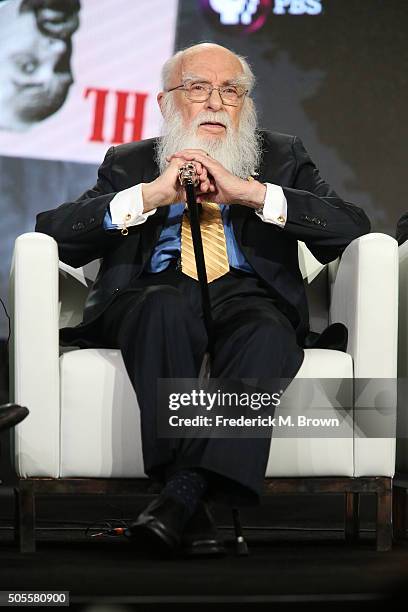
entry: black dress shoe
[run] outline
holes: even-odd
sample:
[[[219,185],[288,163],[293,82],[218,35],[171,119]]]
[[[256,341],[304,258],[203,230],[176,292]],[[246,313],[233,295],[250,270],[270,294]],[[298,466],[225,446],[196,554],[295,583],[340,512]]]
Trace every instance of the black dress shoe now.
[[[135,541],[135,543],[146,549],[157,552],[176,552],[180,547],[183,530],[188,520],[187,510],[184,504],[168,496],[160,496],[147,506],[147,507],[129,527],[125,532],[125,536]]]
[[[27,408],[16,404],[8,403],[10,404],[0,405],[0,431],[14,426],[23,420],[29,413]]]
[[[304,348],[320,348],[336,350],[344,352],[347,352],[348,336],[348,331],[345,325],[339,322],[331,324],[327,327],[321,333],[311,332],[308,334],[304,342]]]
[[[207,504],[201,502],[198,507],[196,512],[186,525],[182,538],[182,554],[189,557],[219,556],[223,556],[227,553],[224,544],[217,531],[216,525]]]

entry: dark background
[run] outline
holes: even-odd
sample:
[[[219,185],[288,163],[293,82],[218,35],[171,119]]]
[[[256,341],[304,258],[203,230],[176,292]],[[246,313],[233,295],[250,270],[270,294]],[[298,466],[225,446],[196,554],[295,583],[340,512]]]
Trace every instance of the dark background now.
[[[255,94],[262,127],[300,136],[325,177],[343,197],[364,207],[372,222],[373,229],[394,235],[397,220],[408,207],[405,195],[405,169],[407,161],[408,124],[405,117],[408,98],[408,81],[407,77],[408,55],[407,35],[408,25],[408,2],[404,0],[322,0],[322,13],[318,15],[276,15],[270,9],[265,24],[259,30],[250,34],[240,33],[236,26],[220,26],[218,15],[197,10],[197,2],[180,0],[176,48],[182,48],[201,40],[216,42],[226,46],[247,57],[253,68],[258,81]]]

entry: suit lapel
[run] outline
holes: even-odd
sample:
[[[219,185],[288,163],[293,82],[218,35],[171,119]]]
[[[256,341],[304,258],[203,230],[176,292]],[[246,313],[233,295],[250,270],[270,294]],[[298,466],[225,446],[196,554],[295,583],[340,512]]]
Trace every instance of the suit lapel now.
[[[231,219],[234,231],[234,233],[239,245],[245,249],[245,247],[242,243],[242,239],[243,229],[246,221],[251,211],[250,207],[241,206],[237,206],[231,205]],[[265,173],[266,159],[267,152],[265,149],[263,143],[263,151],[258,173],[253,175],[255,179],[261,182],[266,182],[264,177]]]
[[[235,237],[241,247],[242,245],[242,236],[244,224],[247,217],[247,209],[243,206],[239,206],[231,205],[230,209],[231,219]]]

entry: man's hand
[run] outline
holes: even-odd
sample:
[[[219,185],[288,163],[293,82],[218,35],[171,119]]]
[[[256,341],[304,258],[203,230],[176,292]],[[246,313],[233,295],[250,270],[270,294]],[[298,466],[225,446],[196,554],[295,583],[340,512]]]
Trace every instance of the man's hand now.
[[[186,163],[185,159],[178,157],[173,157],[169,162],[169,164],[165,171],[156,179],[150,183],[142,183],[142,192],[144,207],[143,212],[147,212],[153,209],[186,200],[185,192],[179,181],[179,169]],[[196,161],[195,165],[199,182],[197,189],[199,195],[215,190],[215,187],[211,185],[206,168],[200,163]]]
[[[197,198],[198,202],[209,200],[216,203],[237,204],[248,206],[253,208],[257,208],[261,207],[264,201],[266,192],[266,186],[258,181],[252,180],[248,181],[235,176],[227,170],[218,162],[212,158],[202,150],[196,149],[186,149],[176,153],[170,158],[170,164],[175,160],[180,160],[184,163],[191,160],[201,172],[206,171],[205,180],[201,181]]]

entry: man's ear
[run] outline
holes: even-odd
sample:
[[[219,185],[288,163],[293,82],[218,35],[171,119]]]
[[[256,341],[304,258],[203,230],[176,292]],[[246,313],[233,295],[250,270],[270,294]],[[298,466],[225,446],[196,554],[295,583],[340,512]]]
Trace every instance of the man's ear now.
[[[165,92],[159,92],[157,96],[157,101],[160,108],[160,110],[163,117],[163,101]]]

